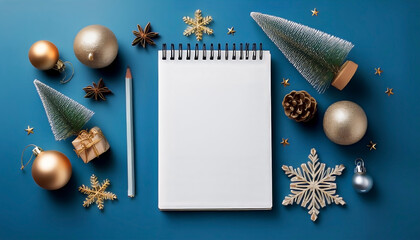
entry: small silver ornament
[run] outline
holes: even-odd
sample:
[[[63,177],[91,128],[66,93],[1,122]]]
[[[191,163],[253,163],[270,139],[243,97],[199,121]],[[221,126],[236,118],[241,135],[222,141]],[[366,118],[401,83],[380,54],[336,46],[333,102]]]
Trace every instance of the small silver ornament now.
[[[362,139],[366,132],[368,124],[367,117],[363,109],[357,104],[353,102],[349,101],[339,101],[329,106],[324,115],[323,124],[323,128],[326,135],[331,141],[337,144],[342,145],[350,145],[355,143]]]
[[[372,178],[368,175],[366,173],[366,168],[364,167],[364,163],[363,159],[359,158],[355,160],[355,164],[356,166],[354,170],[354,174],[352,179],[352,183],[355,190],[360,193],[366,193],[370,191],[373,186],[373,182]]]

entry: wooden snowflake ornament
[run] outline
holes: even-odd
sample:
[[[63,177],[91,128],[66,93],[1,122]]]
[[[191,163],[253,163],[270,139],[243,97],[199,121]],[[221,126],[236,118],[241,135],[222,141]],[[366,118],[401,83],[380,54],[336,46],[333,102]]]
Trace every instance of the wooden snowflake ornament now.
[[[183,19],[184,22],[190,26],[183,32],[183,35],[188,36],[195,33],[196,37],[197,41],[198,41],[202,40],[203,32],[209,35],[213,34],[213,30],[206,26],[207,25],[213,20],[211,16],[209,16],[203,17],[202,14],[201,10],[196,10],[195,13],[195,18],[193,19],[187,16],[184,16]]]
[[[343,198],[336,194],[336,189],[335,176],[341,175],[343,170],[345,169],[344,165],[337,165],[332,169],[328,167],[325,171],[325,164],[318,161],[319,159],[315,149],[313,147],[309,156],[308,157],[310,161],[306,164],[301,164],[301,168],[294,169],[292,166],[283,165],[282,168],[288,177],[292,177],[290,185],[291,193],[287,196],[285,198],[282,203],[284,205],[293,205],[293,203],[299,204],[308,209],[311,216],[311,220],[314,221],[317,219],[320,209],[333,202],[336,204],[345,205]]]
[[[108,186],[110,185],[110,181],[107,179],[100,184],[96,176],[93,174],[90,179],[91,187],[90,187],[83,185],[79,187],[79,191],[84,194],[88,195],[83,203],[83,207],[88,207],[95,202],[101,211],[104,207],[104,200],[113,200],[117,199],[117,197],[114,193],[105,191]]]

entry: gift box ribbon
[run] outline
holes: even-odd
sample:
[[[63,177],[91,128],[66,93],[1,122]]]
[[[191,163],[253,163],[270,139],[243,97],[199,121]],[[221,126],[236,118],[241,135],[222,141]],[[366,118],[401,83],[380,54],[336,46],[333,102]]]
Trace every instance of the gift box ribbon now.
[[[97,128],[92,128],[89,132],[86,130],[81,130],[79,133],[77,138],[80,139],[81,148],[80,149],[76,149],[74,150],[79,158],[84,151],[86,155],[86,160],[88,156],[87,150],[91,148],[94,150],[96,157],[99,157],[99,153],[95,145],[101,141],[104,137],[101,130]],[[94,135],[98,135],[101,137],[97,139],[95,140],[91,140],[96,136]]]

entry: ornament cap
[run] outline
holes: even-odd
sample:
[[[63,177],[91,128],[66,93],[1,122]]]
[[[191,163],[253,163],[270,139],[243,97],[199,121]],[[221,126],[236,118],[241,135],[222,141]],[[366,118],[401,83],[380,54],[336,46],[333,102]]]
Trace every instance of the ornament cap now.
[[[355,164],[356,166],[354,170],[355,173],[366,173],[366,168],[365,168],[363,159],[359,158],[355,160]]]
[[[42,151],[43,153],[43,149],[37,146],[36,145],[32,151],[35,156],[38,156]]]
[[[338,73],[335,77],[333,81],[332,80],[332,85],[338,89],[341,90],[348,84],[355,73],[359,65],[351,61],[346,61],[341,67]]]
[[[66,65],[64,64],[63,60],[59,59],[58,59],[57,63],[54,65],[53,69],[61,73],[62,72],[65,70]]]

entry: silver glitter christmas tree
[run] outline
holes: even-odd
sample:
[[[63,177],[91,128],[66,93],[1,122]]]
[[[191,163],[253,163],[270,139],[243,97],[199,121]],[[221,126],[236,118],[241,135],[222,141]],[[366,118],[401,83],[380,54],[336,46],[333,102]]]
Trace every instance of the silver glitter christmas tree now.
[[[251,12],[251,16],[294,66],[302,75],[318,92],[323,93],[331,84],[340,90],[344,88],[354,74],[358,65],[350,61],[343,62],[354,45],[347,41],[309,27],[278,17],[255,12]]]
[[[90,120],[94,113],[92,111],[61,93],[39,81],[40,80],[35,80],[34,83],[38,93],[40,97],[44,107],[52,130],[56,140],[63,140],[73,135],[77,135],[78,133],[89,120]]]

